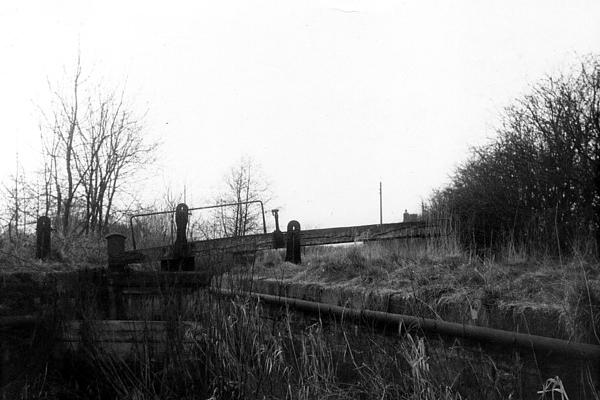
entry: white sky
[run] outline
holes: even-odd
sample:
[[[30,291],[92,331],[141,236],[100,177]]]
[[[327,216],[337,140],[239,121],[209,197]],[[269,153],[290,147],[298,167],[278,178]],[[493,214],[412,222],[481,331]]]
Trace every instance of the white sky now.
[[[377,223],[379,218],[378,184],[383,181],[385,222],[400,221],[405,208],[417,213],[421,199],[446,182],[456,165],[467,157],[469,147],[491,138],[500,111],[545,74],[560,71],[583,55],[600,52],[600,0],[586,1],[376,1],[308,0],[151,2],[145,1],[25,1],[0,2],[0,180],[14,172],[16,150],[27,170],[34,170],[39,156],[39,114],[36,107],[48,104],[47,80],[59,82],[74,62],[79,47],[86,72],[109,83],[127,81],[127,88],[137,107],[149,110],[146,122],[148,136],[163,139],[158,170],[140,191],[149,202],[160,199],[167,186],[180,192],[186,183],[191,206],[208,203],[224,173],[245,154],[260,162],[276,197],[271,206],[281,207],[282,222],[297,218],[304,228]]]

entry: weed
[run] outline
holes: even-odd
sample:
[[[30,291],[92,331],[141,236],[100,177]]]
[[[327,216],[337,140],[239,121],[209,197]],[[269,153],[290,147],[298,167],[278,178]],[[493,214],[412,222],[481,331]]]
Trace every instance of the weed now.
[[[542,389],[536,393],[540,394],[540,399],[546,399],[548,398],[560,400],[570,400],[565,389],[562,382],[558,376],[553,378],[549,378],[544,384]]]

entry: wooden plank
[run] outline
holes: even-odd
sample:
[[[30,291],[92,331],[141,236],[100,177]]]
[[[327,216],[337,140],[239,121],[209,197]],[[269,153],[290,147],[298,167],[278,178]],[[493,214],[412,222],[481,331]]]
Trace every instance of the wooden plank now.
[[[103,320],[81,321],[78,320],[66,322],[63,330],[62,341],[67,342],[80,343],[88,339],[94,342],[134,343],[151,342],[163,342],[168,339],[168,335],[176,331],[184,335],[196,326],[196,323],[187,321],[175,322],[162,321],[126,320]]]
[[[103,351],[107,354],[115,355],[123,358],[140,356],[148,352],[158,355],[162,355],[171,350],[169,343],[174,334],[178,335],[177,341],[182,343],[184,352],[195,344],[191,334],[198,326],[195,322],[183,321],[178,322],[156,321],[109,320],[93,320],[91,321],[70,321],[65,323],[62,334],[61,341],[68,350],[75,351],[84,346],[92,344],[95,348]]]
[[[0,329],[9,329],[30,328],[34,326],[38,322],[38,318],[32,315],[20,315],[16,316],[4,316],[0,317]]]
[[[173,272],[155,271],[144,271],[118,272],[112,272],[107,274],[110,284],[130,288],[164,288],[179,287],[177,288],[188,287],[195,288],[201,286],[209,286],[212,275],[211,271],[205,270],[200,271]]]
[[[328,244],[350,243],[360,241],[373,241],[387,239],[394,239],[420,237],[425,237],[431,235],[434,229],[422,223],[391,223],[393,224],[371,225],[333,228],[317,229],[301,231],[301,246],[310,246]]]
[[[201,241],[195,241],[190,243],[190,249],[193,254],[212,253],[220,251],[225,252],[241,252],[248,251],[265,250],[273,248],[272,243],[272,234],[268,233],[269,234],[260,234],[243,236],[239,237],[223,238]]]
[[[422,222],[410,222],[406,223],[397,223],[328,228],[321,229],[301,230],[301,246],[310,246],[330,244],[349,243],[360,241],[370,241],[409,238],[427,237],[435,235],[438,229],[434,226],[430,226]],[[190,242],[190,251],[192,255],[198,256],[214,254],[265,250],[273,248],[273,242],[272,233],[264,234],[249,235],[241,237],[224,238]],[[142,254],[147,260],[156,260],[170,257],[172,253],[170,246],[164,246],[125,252],[130,254],[137,253]],[[286,235],[284,231],[283,235],[285,241]]]

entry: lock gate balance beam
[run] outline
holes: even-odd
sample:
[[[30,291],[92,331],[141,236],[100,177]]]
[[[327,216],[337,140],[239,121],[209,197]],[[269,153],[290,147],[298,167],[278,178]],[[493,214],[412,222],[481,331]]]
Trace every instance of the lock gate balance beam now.
[[[299,231],[299,246],[311,246],[359,242],[365,242],[398,239],[423,238],[441,236],[439,227],[428,225],[423,222],[404,222],[396,223],[352,226],[305,230]],[[233,253],[245,253],[284,247],[280,245],[275,245],[273,233],[267,233],[207,240],[187,242],[186,252],[187,256],[200,256],[216,252]],[[173,246],[167,245],[142,249],[124,251],[119,255],[115,254],[112,259],[125,264],[172,258],[175,256]],[[285,232],[278,232],[284,243],[287,243],[289,234]]]

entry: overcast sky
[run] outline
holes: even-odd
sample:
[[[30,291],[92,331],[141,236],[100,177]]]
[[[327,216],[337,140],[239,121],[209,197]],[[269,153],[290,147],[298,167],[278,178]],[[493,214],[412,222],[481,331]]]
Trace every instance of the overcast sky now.
[[[280,207],[283,221],[298,219],[306,228],[377,223],[379,219],[378,185],[383,182],[384,222],[400,221],[405,207],[414,213],[433,188],[442,186],[457,165],[467,157],[469,148],[493,137],[501,110],[546,74],[558,73],[588,53],[600,53],[600,1],[422,1],[282,1],[222,1],[156,2],[122,1],[5,1],[0,4],[0,96],[1,123],[0,178],[5,179],[14,172],[16,151],[26,171],[34,170],[39,159],[39,108],[48,105],[48,81],[60,82],[74,63],[79,48],[86,73],[110,85],[124,82],[136,108],[149,110],[144,124],[149,138],[162,140],[158,165],[139,192],[149,202],[161,198],[166,186],[181,192],[185,183],[191,206],[209,203],[225,172],[244,155],[259,161],[275,195],[271,207]]]

